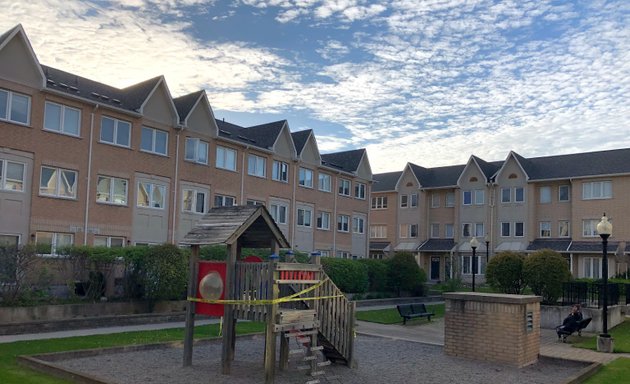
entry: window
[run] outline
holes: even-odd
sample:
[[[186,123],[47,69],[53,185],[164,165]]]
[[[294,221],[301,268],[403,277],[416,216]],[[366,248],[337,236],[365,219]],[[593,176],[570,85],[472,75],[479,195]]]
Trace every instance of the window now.
[[[26,170],[25,164],[0,159],[0,190],[15,191],[24,191],[25,168]]]
[[[484,225],[483,223],[476,223],[475,226],[475,236],[478,237],[483,237],[485,236]]]
[[[350,194],[351,183],[349,180],[345,179],[340,179],[339,184],[338,190],[339,194],[345,196],[349,196]]]
[[[318,187],[320,191],[329,192],[331,192],[332,188],[332,184],[331,180],[332,180],[331,176],[328,174],[323,173],[319,173],[318,176]]]
[[[131,123],[108,117],[102,116],[101,121],[100,142],[126,147],[130,147]]]
[[[509,222],[502,222],[501,225],[501,236],[504,237],[508,237],[510,236],[510,232],[511,226]]]
[[[594,199],[606,199],[612,197],[612,181],[600,181],[602,182],[597,182],[583,183],[583,200]]]
[[[251,154],[248,157],[248,174],[253,176],[262,177],[266,177],[266,159],[262,157]]]
[[[566,202],[570,200],[570,193],[569,186],[567,185],[562,185],[558,187],[558,194],[559,192],[558,200],[561,202]]]
[[[224,147],[217,146],[216,155],[216,167],[219,168],[234,171],[236,170],[236,151],[232,149]]]
[[[337,251],[337,258],[340,258],[347,259],[351,258],[350,253],[346,251]]]
[[[522,187],[515,187],[514,190],[514,201],[518,203],[520,202],[524,202],[524,188]]]
[[[378,197],[373,197],[372,200],[372,209],[386,209],[388,204],[387,197],[385,196],[382,196]]]
[[[231,196],[219,195],[215,195],[214,200],[214,207],[230,207],[235,205],[235,198]]]
[[[313,187],[313,171],[309,169],[303,168],[299,168],[299,185],[304,187],[311,188]]]
[[[165,203],[165,195],[166,187],[162,185],[155,184],[147,182],[138,182],[137,205],[139,207],[153,208],[160,209],[164,209]]]
[[[485,191],[483,190],[475,190],[474,193],[474,204],[477,205],[483,205],[485,201]]]
[[[287,216],[286,214],[287,210],[287,206],[278,204],[271,204],[270,207],[270,214],[277,224],[287,224]]]
[[[36,242],[38,251],[45,255],[57,255],[62,248],[72,246],[74,241],[73,234],[62,233],[44,232],[36,232]]]
[[[602,259],[594,257],[585,257],[583,260],[583,264],[584,276],[582,277],[588,278],[597,279],[601,278],[601,265]]]
[[[561,220],[560,222],[559,220],[558,236],[561,237],[570,237],[570,224],[568,220]]]
[[[10,235],[0,234],[0,246],[4,245],[5,246],[11,246],[18,247],[19,245],[20,236],[16,235]],[[13,269],[13,274],[15,273],[15,269]],[[0,270],[2,270],[2,266],[0,266]],[[6,269],[5,272],[3,273],[6,273]]]
[[[400,198],[400,207],[403,208],[407,208],[408,206],[408,195],[401,195]]]
[[[359,182],[355,183],[354,196],[355,198],[364,200],[366,197],[366,185],[362,183],[357,183]]]
[[[128,187],[128,182],[126,179],[104,176],[98,176],[96,202],[120,205],[127,205]]]
[[[206,212],[206,192],[193,189],[184,189],[182,199],[182,211],[184,212],[197,213],[202,214]]]
[[[246,205],[249,206],[263,206],[266,204],[262,201],[260,201],[251,199],[247,199],[246,201]]]
[[[319,250],[315,252],[319,252],[321,257],[329,257],[330,255],[329,251],[327,250]]]
[[[195,162],[201,164],[208,164],[208,143],[196,138],[186,138],[185,149],[185,160]]]
[[[462,237],[471,237],[472,235],[472,224],[470,223],[463,223],[462,226]]]
[[[312,212],[310,209],[302,208],[298,208],[297,211],[297,226],[310,227],[311,227],[311,222]]]
[[[361,217],[353,217],[353,233],[358,234],[363,234],[365,233],[364,229],[365,219]]]
[[[539,234],[540,238],[551,237],[551,222],[547,221],[544,221],[539,223]]]
[[[446,193],[446,197],[445,206],[448,207],[454,207],[455,205],[455,193],[451,191]]]
[[[445,224],[445,238],[454,238],[454,225],[452,224]]]
[[[472,274],[473,268],[473,260],[472,256],[462,256],[462,274]],[[475,257],[476,261],[475,270],[475,274],[485,274],[485,258],[477,255]]]
[[[387,236],[387,226],[385,225],[373,225],[371,226],[370,227],[370,238],[386,238]]]
[[[340,232],[349,232],[349,216],[343,215],[338,215],[337,226],[337,230]]]
[[[287,183],[288,181],[288,164],[280,161],[274,160],[273,163],[272,174],[272,178],[273,180],[282,182]]]
[[[75,171],[67,170],[59,168],[54,168],[42,166],[40,178],[40,195],[62,198],[76,198],[76,194],[77,172]]]
[[[543,187],[540,187],[539,191],[540,197],[540,203],[543,204],[551,203],[551,187],[547,186]]]
[[[418,228],[417,224],[401,224],[399,228],[399,233],[401,238],[416,238],[418,235]]]
[[[431,223],[430,236],[432,238],[438,238],[440,237],[439,232],[440,225],[437,223],[433,223],[432,225]]]
[[[330,213],[328,212],[324,212],[320,211],[319,213],[318,211],[317,222],[317,228],[320,229],[325,230],[329,230],[330,228]]]
[[[436,208],[440,207],[440,195],[437,193],[432,193],[431,196],[431,208]]]
[[[501,202],[504,203],[510,203],[511,201],[511,188],[501,188]]]
[[[599,220],[595,219],[585,219],[587,220],[583,220],[583,237],[595,237],[598,235],[597,232],[596,227],[599,222]]]
[[[463,191],[463,205],[471,205],[472,203],[472,191]]]
[[[53,131],[74,136],[79,136],[80,118],[80,111],[81,110],[50,102],[45,102],[44,130]]]
[[[119,248],[124,247],[125,242],[125,238],[123,237],[100,236],[95,236],[94,241],[94,246],[98,246],[112,248]]]
[[[523,237],[524,235],[524,223],[522,222],[516,222],[515,225],[514,236],[517,237]]]
[[[410,195],[411,199],[411,207],[417,207],[418,205],[418,194],[415,193]]]
[[[27,125],[29,124],[30,116],[30,97],[28,96],[16,93],[6,90],[0,89],[0,120],[4,120]]]
[[[418,225],[416,224],[413,224],[409,225],[409,237],[412,238],[416,238],[418,235]]]
[[[141,143],[140,150],[147,152],[167,156],[167,151],[168,133],[163,131],[151,128],[146,127],[142,127],[141,136]]]

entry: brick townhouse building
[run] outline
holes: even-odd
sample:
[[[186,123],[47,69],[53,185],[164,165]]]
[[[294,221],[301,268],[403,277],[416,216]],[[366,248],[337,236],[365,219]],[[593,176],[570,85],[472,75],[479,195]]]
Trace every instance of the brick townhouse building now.
[[[14,244],[33,242],[50,245],[50,254],[63,245],[85,245],[123,246],[134,244],[177,243],[210,207],[264,203],[295,250],[308,252],[319,251],[325,256],[367,257],[369,201],[372,173],[365,149],[325,154],[320,154],[313,130],[291,132],[286,120],[245,128],[215,118],[204,90],[173,99],[163,76],[120,89],[40,64],[22,27],[18,25],[0,36],[0,242]]]
[[[375,174],[371,197],[370,242],[370,258],[384,258],[396,250],[412,251],[432,281],[444,280],[448,276],[461,275],[464,280],[470,280],[473,266],[470,240],[475,236],[479,242],[476,254],[482,281],[487,258],[501,251],[518,251],[528,253],[541,249],[552,249],[561,253],[566,259],[574,277],[601,278],[602,242],[595,229],[604,212],[613,224],[613,233],[609,240],[609,276],[627,273],[630,247],[630,149],[613,150],[531,158],[525,158],[511,151],[504,161],[487,162],[473,155],[466,164],[445,167],[425,168],[409,162],[401,172]]]

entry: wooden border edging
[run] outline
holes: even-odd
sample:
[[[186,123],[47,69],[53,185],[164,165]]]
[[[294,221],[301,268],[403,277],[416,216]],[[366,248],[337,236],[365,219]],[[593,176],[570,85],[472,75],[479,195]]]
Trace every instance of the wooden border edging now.
[[[561,362],[571,362],[584,363],[588,365],[581,369],[575,374],[569,377],[562,382],[562,384],[578,384],[582,383],[595,374],[603,367],[603,363],[595,362],[590,363],[578,360],[574,360],[554,357],[544,356],[540,356],[539,359],[551,360]]]

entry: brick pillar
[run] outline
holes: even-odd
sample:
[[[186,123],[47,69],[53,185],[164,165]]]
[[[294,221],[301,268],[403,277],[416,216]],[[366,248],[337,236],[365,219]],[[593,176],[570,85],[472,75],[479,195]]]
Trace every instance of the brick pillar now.
[[[540,305],[541,297],[535,296],[479,293],[473,292],[444,293],[445,305],[445,343],[444,350],[447,355],[509,364],[520,368],[537,362],[540,348]]]

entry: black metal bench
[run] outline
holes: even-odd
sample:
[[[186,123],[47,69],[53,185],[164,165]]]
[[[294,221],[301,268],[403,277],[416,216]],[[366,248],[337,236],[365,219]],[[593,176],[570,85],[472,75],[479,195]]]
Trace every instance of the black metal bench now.
[[[397,309],[400,315],[403,319],[403,324],[406,324],[407,319],[411,319],[421,317],[426,317],[431,322],[431,317],[435,314],[426,310],[425,304],[421,303],[416,304],[405,304],[397,305]]]
[[[565,329],[562,329],[561,326],[557,327],[558,338],[560,339],[561,338],[563,342],[566,342],[567,337],[572,334],[572,333],[577,332],[580,337],[581,335],[581,331],[589,325],[592,319],[590,318],[585,318],[583,319],[578,321],[577,324],[577,328],[573,330],[570,331]]]

